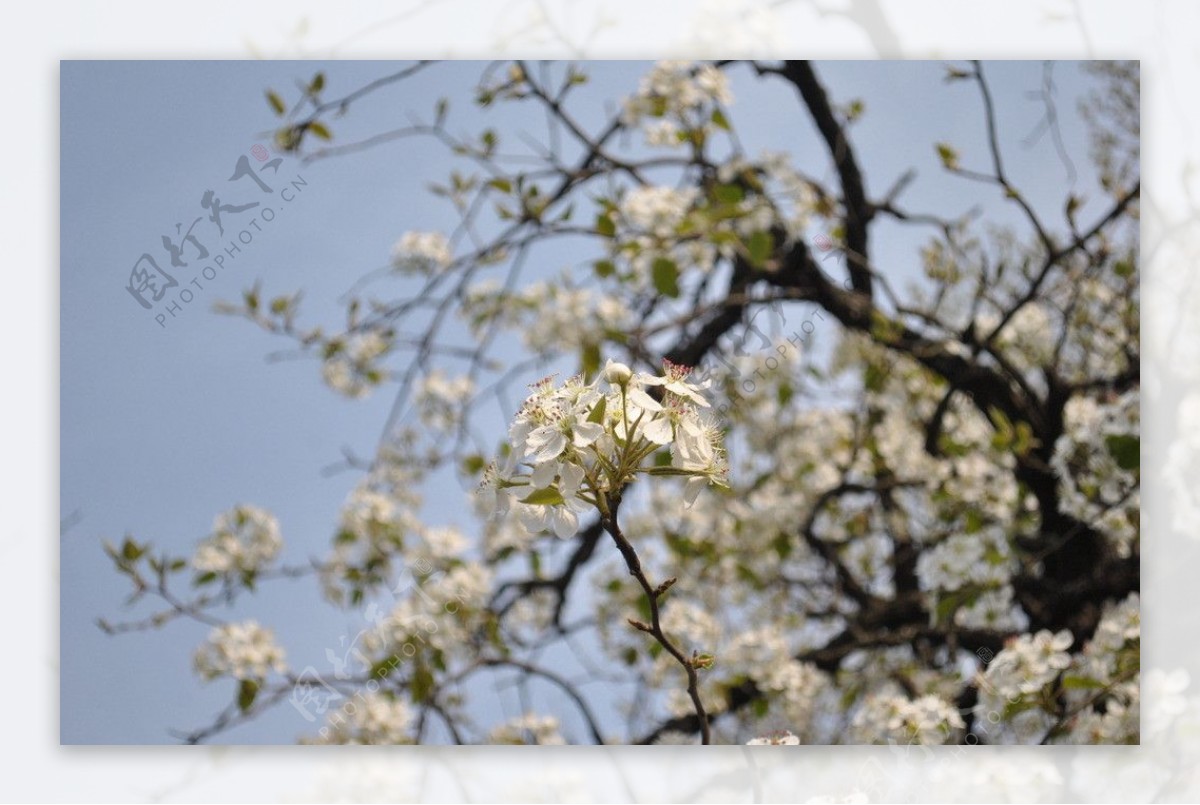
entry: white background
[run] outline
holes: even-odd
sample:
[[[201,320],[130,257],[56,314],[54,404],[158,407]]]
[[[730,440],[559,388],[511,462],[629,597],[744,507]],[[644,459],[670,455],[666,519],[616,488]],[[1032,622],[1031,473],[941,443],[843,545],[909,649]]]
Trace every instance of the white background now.
[[[0,36],[5,112],[0,130],[6,166],[0,220],[5,268],[0,300],[4,377],[0,421],[0,522],[3,724],[0,734],[0,797],[16,800],[257,800],[770,801],[800,799],[991,801],[1040,798],[1052,801],[1193,800],[1200,794],[1193,758],[1200,754],[1200,653],[1190,640],[1197,622],[1191,569],[1200,536],[1200,474],[1166,467],[1200,467],[1200,289],[1194,204],[1197,131],[1195,99],[1200,8],[1184,0],[1144,3],[1056,0],[1021,3],[911,0],[727,0],[720,2],[597,0],[452,0],[347,4],[301,0],[251,3],[213,0],[197,5],[142,2],[8,4]],[[582,58],[785,56],[860,58],[1139,58],[1143,60],[1144,164],[1145,517],[1143,666],[1147,671],[1143,711],[1170,720],[1145,746],[1036,749],[802,748],[751,753],[744,748],[503,749],[87,748],[58,746],[58,60],[64,58],[344,58],[485,57],[510,55]],[[1195,681],[1182,695],[1156,700],[1158,674],[1182,669]]]

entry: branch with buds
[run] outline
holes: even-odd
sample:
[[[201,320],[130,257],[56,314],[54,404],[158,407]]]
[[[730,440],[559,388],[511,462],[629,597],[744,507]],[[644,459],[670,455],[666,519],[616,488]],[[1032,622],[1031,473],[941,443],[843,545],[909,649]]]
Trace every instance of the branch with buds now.
[[[556,388],[551,377],[535,383],[511,426],[505,458],[489,467],[477,494],[477,503],[488,517],[512,513],[531,531],[551,530],[562,539],[576,534],[580,512],[593,507],[646,596],[650,612],[650,624],[630,619],[631,626],[652,636],[687,673],[688,692],[701,727],[702,743],[711,743],[707,715],[699,694],[698,670],[712,666],[712,655],[695,653],[689,658],[663,631],[660,621],[660,601],[677,579],[671,578],[655,586],[647,577],[635,548],[620,530],[617,516],[623,490],[638,475],[685,477],[684,501],[689,507],[706,485],[724,487],[728,470],[720,430],[704,410],[711,406],[701,393],[706,385],[688,382],[689,369],[667,362],[661,375],[633,372],[628,366],[609,360],[603,374],[607,388],[601,390],[599,379],[589,383],[577,375]],[[657,400],[647,391],[651,387],[661,390]]]

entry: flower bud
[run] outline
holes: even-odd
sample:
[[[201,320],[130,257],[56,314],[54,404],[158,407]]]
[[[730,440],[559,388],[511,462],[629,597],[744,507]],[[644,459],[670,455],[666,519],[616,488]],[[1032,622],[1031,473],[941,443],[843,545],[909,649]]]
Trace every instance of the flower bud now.
[[[628,383],[632,376],[632,370],[625,364],[613,361],[609,359],[606,364],[605,369],[605,377],[608,382],[614,385],[620,386],[624,386]]]

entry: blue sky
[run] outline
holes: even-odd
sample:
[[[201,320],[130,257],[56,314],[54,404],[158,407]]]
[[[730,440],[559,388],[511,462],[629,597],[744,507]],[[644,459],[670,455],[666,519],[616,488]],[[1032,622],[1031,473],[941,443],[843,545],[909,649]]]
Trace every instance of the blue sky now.
[[[258,280],[269,293],[304,289],[307,320],[337,326],[336,299],[360,276],[385,264],[392,243],[408,229],[449,229],[455,221],[449,206],[423,189],[453,165],[442,146],[414,138],[342,158],[306,164],[288,158],[279,173],[307,183],[203,291],[163,328],[124,289],[131,267],[144,251],[161,257],[160,237],[200,215],[203,191],[224,186],[236,163],[272,124],[264,88],[288,89],[322,69],[332,98],[398,69],[387,62],[109,62],[61,63],[61,515],[71,523],[61,540],[61,740],[65,743],[158,743],[172,740],[166,729],[202,726],[230,699],[229,683],[199,684],[191,671],[191,653],[208,628],[181,622],[163,630],[110,638],[94,626],[96,617],[121,618],[127,589],[100,549],[102,539],[119,541],[127,532],[183,555],[208,531],[214,515],[242,501],[271,509],[280,519],[291,564],[323,553],[354,474],[322,474],[347,448],[369,455],[392,403],[388,388],[361,402],[348,402],[325,389],[314,361],[267,360],[288,344],[210,309]],[[944,85],[941,63],[832,63],[817,66],[834,100],[864,99],[867,114],[852,132],[872,192],[881,193],[905,170],[915,165],[920,177],[903,199],[909,208],[949,214],[987,197],[987,190],[942,176],[930,143],[955,142],[967,166],[984,166],[979,97],[967,83]],[[451,63],[368,97],[332,126],[338,142],[401,125],[408,109],[427,115],[441,94],[452,100],[451,127],[466,132],[487,126],[541,132],[541,118],[527,118],[528,107],[500,108],[484,115],[469,105],[481,63]],[[1019,140],[1036,126],[1043,109],[1025,94],[1041,85],[1040,62],[987,64],[1003,123],[1010,174],[1048,218],[1058,222],[1068,180],[1048,138],[1028,149]],[[323,652],[360,628],[360,615],[326,607],[311,583],[271,583],[233,612],[274,628],[294,667],[327,667]],[[808,171],[829,177],[823,153],[790,89],[734,70],[734,118],[750,154],[765,146],[790,151]],[[1062,64],[1056,73],[1065,139],[1081,175],[1079,190],[1091,197],[1083,134],[1073,108],[1083,82],[1077,64]],[[646,63],[593,64],[584,121],[599,120],[604,104],[631,92]],[[874,256],[895,278],[913,277],[922,231],[879,225]],[[314,728],[286,706],[258,722],[225,734],[230,743],[289,742]],[[429,518],[470,528],[456,487],[428,505]],[[583,261],[577,253],[547,250],[531,278]],[[1015,221],[1005,206],[992,203],[993,221]]]

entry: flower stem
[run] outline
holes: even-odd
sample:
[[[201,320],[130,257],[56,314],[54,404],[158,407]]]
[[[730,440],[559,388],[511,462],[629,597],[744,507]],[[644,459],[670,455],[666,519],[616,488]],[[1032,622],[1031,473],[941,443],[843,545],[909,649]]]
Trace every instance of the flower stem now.
[[[630,620],[632,625],[652,636],[685,670],[688,682],[687,690],[700,725],[702,744],[708,745],[712,742],[707,714],[699,694],[699,683],[697,665],[680,650],[661,628],[659,600],[674,582],[673,578],[658,586],[653,585],[647,577],[635,548],[623,534],[617,522],[617,513],[619,506],[619,496],[610,496],[608,510],[600,519],[605,530],[613,539],[625,562],[628,569],[642,588],[648,600],[650,612],[650,625]]]

